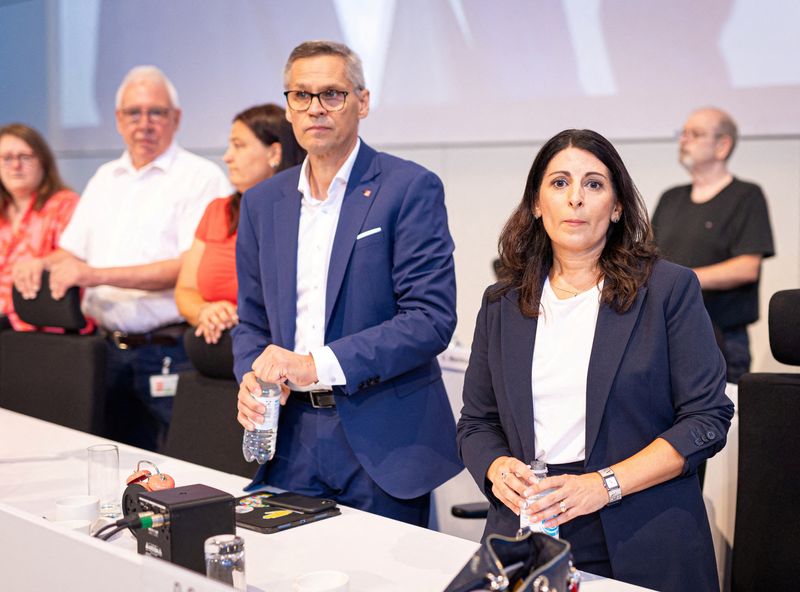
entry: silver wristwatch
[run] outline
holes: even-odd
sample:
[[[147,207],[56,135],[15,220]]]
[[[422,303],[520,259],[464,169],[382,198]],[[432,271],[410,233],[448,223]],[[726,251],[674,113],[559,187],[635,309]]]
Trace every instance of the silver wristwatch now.
[[[619,503],[622,498],[621,488],[613,470],[609,467],[597,471],[602,478],[604,486],[608,492],[609,500],[608,505],[613,505]]]

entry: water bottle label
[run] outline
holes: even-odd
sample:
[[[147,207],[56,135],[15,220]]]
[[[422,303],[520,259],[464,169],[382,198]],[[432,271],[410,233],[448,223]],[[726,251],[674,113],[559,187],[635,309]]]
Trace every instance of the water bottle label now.
[[[544,521],[542,521],[541,526],[541,532],[546,534],[555,538],[559,538],[559,526],[557,525],[552,527],[548,527],[544,526]]]
[[[258,397],[254,397],[258,402],[265,406],[264,421],[260,424],[254,422],[255,429],[260,431],[277,429],[280,409],[280,396],[260,396]]]

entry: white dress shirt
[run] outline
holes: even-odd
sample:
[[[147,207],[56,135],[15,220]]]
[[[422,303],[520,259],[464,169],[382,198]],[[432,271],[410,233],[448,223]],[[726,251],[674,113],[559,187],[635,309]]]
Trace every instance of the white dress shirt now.
[[[542,460],[550,464],[558,464],[582,461],[585,457],[586,393],[588,370],[599,308],[602,284],[574,297],[561,300],[557,298],[548,279],[544,282],[536,334],[532,368],[532,389],[534,416],[535,450],[536,459],[522,459],[526,462]]]
[[[297,190],[302,194],[298,236],[297,267],[297,311],[294,352],[301,354],[312,353],[316,367],[318,383],[305,387],[289,386],[296,390],[324,389],[334,385],[346,384],[344,373],[333,351],[325,345],[325,320],[327,280],[332,248],[346,187],[361,144],[358,138],[356,145],[336,174],[328,188],[326,199],[321,200],[313,196],[309,179],[309,162],[307,157],[302,165]]]
[[[232,194],[232,187],[218,165],[184,150],[173,143],[166,151],[152,162],[138,170],[134,168],[127,151],[118,159],[102,165],[89,182],[66,229],[60,238],[59,247],[83,260],[92,267],[102,268],[139,265],[177,258],[191,246],[197,225],[208,203],[214,198]],[[82,309],[105,329],[141,333],[182,320],[176,306],[172,289],[156,291],[121,288],[105,285],[85,289]]]

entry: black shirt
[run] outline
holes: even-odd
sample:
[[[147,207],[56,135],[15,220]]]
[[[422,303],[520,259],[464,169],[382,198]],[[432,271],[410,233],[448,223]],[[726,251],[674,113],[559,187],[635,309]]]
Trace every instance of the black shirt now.
[[[665,259],[692,268],[715,264],[744,254],[761,255],[765,258],[774,255],[773,240],[766,201],[760,186],[735,179],[708,202],[697,203],[691,202],[691,184],[673,188],[662,194],[653,216],[653,225],[656,241]],[[758,281],[727,290],[703,290],[704,300],[711,319],[720,329],[725,330],[751,323],[758,319]]]

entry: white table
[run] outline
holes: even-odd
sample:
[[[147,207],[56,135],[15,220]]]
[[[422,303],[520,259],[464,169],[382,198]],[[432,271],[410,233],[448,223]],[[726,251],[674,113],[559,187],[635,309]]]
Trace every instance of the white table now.
[[[174,584],[181,581],[183,591],[191,584],[197,592],[219,589],[175,566],[136,554],[134,537],[126,533],[112,543],[102,543],[84,535],[67,532],[57,534],[57,528],[41,517],[53,514],[58,497],[86,493],[86,446],[104,441],[97,437],[0,409],[0,526],[5,528],[0,540],[0,568],[3,574],[3,589],[14,590],[178,590]],[[321,569],[337,569],[351,575],[351,592],[441,591],[466,562],[477,546],[475,542],[405,524],[344,507],[341,516],[271,535],[238,529],[236,533],[245,538],[248,587],[252,591],[289,592],[292,579],[300,574]],[[203,483],[239,496],[246,479],[120,444],[120,482],[141,458],[154,461],[180,485]],[[643,590],[614,580],[590,579],[581,589],[591,592]],[[67,552],[57,553],[53,550],[64,547],[64,540],[68,542]]]

